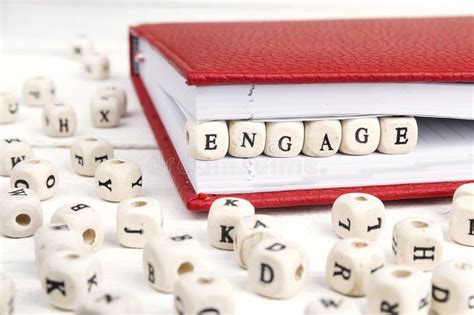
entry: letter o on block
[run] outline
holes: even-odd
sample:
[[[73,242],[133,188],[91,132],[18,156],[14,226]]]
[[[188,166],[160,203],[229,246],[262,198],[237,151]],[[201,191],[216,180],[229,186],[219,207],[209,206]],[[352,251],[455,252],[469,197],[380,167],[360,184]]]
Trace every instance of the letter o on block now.
[[[275,299],[283,299],[292,297],[301,290],[306,280],[308,272],[308,263],[306,254],[297,244],[287,241],[275,239],[268,239],[259,243],[255,248],[250,258],[248,269],[249,283],[253,290],[257,293],[263,296]]]
[[[208,235],[208,240],[211,245],[219,249],[230,250],[234,250],[234,238],[235,228],[243,217],[253,215],[255,214],[255,210],[252,204],[248,201],[244,199],[232,197],[225,197],[214,200],[209,210],[207,231]]]

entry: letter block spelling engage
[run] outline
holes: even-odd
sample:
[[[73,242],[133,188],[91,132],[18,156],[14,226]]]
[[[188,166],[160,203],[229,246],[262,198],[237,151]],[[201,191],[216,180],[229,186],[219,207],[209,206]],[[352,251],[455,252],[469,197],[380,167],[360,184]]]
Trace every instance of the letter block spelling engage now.
[[[191,120],[188,120],[185,125],[185,142],[188,154],[191,157],[198,160],[215,160],[223,158],[227,153],[229,145],[229,136],[227,124],[225,121],[214,121],[199,123],[197,123]]]
[[[296,244],[288,241],[268,239],[259,243],[255,248],[251,255],[248,266],[248,271],[249,283],[252,289],[257,293],[263,296],[275,299],[283,299],[292,297],[301,290],[306,280],[308,272],[308,263],[306,253]]]
[[[199,270],[201,264],[202,254],[200,244],[188,234],[182,235],[174,235],[170,237],[160,236],[149,241],[145,245],[143,252],[143,267],[146,279],[153,288],[159,291],[167,293],[172,293],[175,282],[184,274]]]
[[[179,315],[198,314],[223,314],[230,315],[234,314],[234,299],[232,285],[224,279],[206,274],[202,273],[190,273],[182,276],[176,283],[174,287],[174,304],[175,314]]]
[[[380,127],[380,142],[377,149],[380,152],[388,154],[405,154],[411,152],[416,146],[418,138],[418,129],[416,119],[413,117],[379,117]]]
[[[33,152],[30,145],[26,142],[18,138],[5,138],[0,143],[0,175],[5,176],[10,176],[12,170],[14,166],[23,161],[27,159],[31,159],[34,157]]]
[[[381,200],[376,197],[369,194],[359,193],[348,193],[338,197],[332,206],[331,217],[333,231],[341,238],[354,237],[358,237],[373,241],[380,237],[384,225],[385,217],[385,207]]]
[[[266,132],[265,123],[261,122],[245,121],[231,121],[228,123],[229,135],[229,155],[242,158],[248,158],[255,157],[262,154],[265,146]]]
[[[304,126],[303,122],[292,121],[288,122],[266,122],[266,140],[264,152],[267,155],[273,157],[293,157],[299,155],[302,151],[304,139]]]
[[[21,162],[16,165],[11,172],[10,181],[10,186],[13,188],[25,188],[33,190],[37,195],[40,200],[45,200],[50,198],[55,195],[58,187],[58,173],[56,167],[49,161],[42,159],[29,159]]]
[[[413,266],[425,271],[430,271],[434,269],[438,263],[442,260],[444,243],[442,230],[440,225],[434,222],[420,218],[408,218],[398,222],[393,229],[392,248],[396,258],[396,263]]]
[[[208,240],[211,245],[217,248],[227,250],[234,250],[234,242],[233,237],[235,232],[235,228],[243,217],[255,214],[255,210],[252,204],[245,199],[230,197],[218,198],[213,202],[209,211],[207,222],[207,228]]]
[[[341,124],[339,120],[322,120],[318,121],[308,121],[304,122],[304,143],[302,151],[305,155],[317,157],[324,157],[331,156],[337,153],[340,146],[342,135]]]
[[[346,154],[355,155],[365,155],[373,153],[377,148],[380,141],[380,126],[378,118],[361,118],[347,119],[342,121],[342,139],[340,147],[340,151]]]

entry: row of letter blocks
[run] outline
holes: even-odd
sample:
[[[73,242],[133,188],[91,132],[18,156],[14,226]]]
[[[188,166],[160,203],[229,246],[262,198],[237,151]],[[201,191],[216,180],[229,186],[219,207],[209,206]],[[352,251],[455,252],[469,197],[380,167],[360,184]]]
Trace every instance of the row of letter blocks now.
[[[418,135],[418,129],[415,117],[375,117],[373,118],[358,118],[342,120],[328,120],[297,122],[271,122],[233,121],[216,121],[197,123],[191,120],[187,121],[185,127],[185,140],[188,153],[191,157],[200,160],[214,160],[222,158],[227,154],[234,157],[245,158],[255,157],[263,153],[272,157],[294,157],[302,153],[308,156],[319,157],[325,157],[333,155],[339,151],[351,155],[366,155],[377,151],[388,154],[405,154],[411,151],[416,146]]]

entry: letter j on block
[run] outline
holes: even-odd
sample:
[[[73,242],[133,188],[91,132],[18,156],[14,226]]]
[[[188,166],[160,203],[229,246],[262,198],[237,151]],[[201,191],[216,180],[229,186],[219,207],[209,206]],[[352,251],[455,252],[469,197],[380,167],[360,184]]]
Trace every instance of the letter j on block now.
[[[254,206],[248,201],[244,199],[232,197],[227,197],[216,199],[212,204],[208,216],[208,224],[207,228],[208,236],[208,240],[211,245],[217,248],[227,250],[234,250],[234,239],[235,229],[241,219],[246,216],[254,215],[255,211]]]
[[[189,156],[198,160],[215,160],[223,158],[227,153],[229,145],[229,136],[227,124],[225,121],[214,121],[199,123],[195,122],[192,120],[188,120],[185,125],[185,143]]]

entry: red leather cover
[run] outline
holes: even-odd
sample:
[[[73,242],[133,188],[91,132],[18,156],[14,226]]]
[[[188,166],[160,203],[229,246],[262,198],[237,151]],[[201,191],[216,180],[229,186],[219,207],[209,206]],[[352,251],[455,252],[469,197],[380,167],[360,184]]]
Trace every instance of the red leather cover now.
[[[186,79],[189,85],[305,83],[354,82],[474,82],[474,54],[472,48],[474,37],[474,17],[453,17],[448,18],[377,19],[268,22],[196,23],[162,24],[146,24],[131,28],[131,32],[149,41]]]
[[[358,187],[352,188],[320,189],[240,194],[235,194],[231,196],[244,198],[248,200],[257,208],[270,208],[327,204],[332,203],[341,194],[357,191],[372,194],[383,200],[393,200],[440,197],[452,196],[455,189],[466,182],[451,182],[395,185]],[[194,211],[208,211],[212,203],[216,199],[225,195],[206,194],[197,193],[194,189],[174,148],[159,115],[156,110],[151,99],[142,82],[141,77],[133,72],[132,65],[132,81],[144,111],[167,165],[176,187],[187,208]]]

